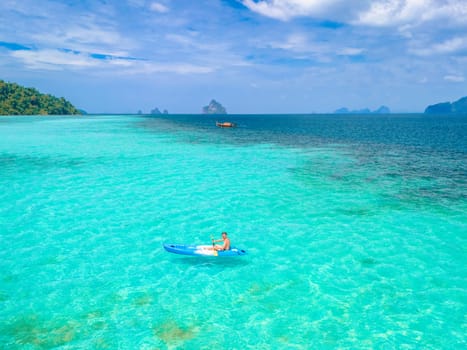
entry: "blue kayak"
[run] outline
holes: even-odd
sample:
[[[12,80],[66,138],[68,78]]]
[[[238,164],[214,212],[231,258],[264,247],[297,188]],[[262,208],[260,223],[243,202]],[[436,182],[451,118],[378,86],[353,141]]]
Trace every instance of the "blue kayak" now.
[[[245,255],[247,251],[233,247],[230,250],[220,251],[213,250],[212,245],[194,245],[172,244],[163,244],[165,250],[172,253],[192,256],[215,257],[229,257]]]

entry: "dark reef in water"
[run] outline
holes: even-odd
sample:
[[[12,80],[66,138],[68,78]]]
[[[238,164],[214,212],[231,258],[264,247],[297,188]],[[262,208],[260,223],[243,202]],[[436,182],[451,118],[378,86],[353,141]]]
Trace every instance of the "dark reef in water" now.
[[[467,113],[467,96],[461,98],[454,102],[446,102],[438,103],[433,105],[429,105],[425,110],[424,114],[454,114]]]

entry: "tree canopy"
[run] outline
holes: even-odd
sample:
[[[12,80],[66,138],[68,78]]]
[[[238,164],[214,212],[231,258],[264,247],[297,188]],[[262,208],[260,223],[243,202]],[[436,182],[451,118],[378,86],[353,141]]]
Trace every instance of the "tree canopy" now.
[[[0,115],[78,115],[82,113],[73,106],[70,102],[63,98],[58,98],[49,94],[43,94],[33,88],[26,88],[14,83],[10,83],[0,80]]]

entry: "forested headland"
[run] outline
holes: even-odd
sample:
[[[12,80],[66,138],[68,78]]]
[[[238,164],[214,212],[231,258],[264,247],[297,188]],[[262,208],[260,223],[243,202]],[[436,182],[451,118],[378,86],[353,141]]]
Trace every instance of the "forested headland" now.
[[[79,110],[63,97],[58,98],[49,94],[43,94],[33,88],[29,88],[23,87],[15,83],[11,83],[0,80],[0,115],[78,115],[82,113]]]
[[[467,95],[454,102],[444,102],[431,105],[426,108],[424,113],[429,114],[467,114]]]

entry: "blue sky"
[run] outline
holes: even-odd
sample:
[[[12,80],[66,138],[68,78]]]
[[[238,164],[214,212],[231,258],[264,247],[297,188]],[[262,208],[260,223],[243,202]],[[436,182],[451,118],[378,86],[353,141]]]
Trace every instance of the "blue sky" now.
[[[467,0],[147,0],[85,0],[81,1],[37,0],[1,0],[0,5],[0,79],[39,89],[43,92],[65,97],[79,108],[96,113],[134,113],[139,110],[148,112],[155,107],[174,113],[197,113],[214,98],[223,104],[229,113],[327,113],[342,107],[353,109],[369,108],[373,110],[382,105],[388,105],[393,112],[421,112],[430,103],[455,100],[467,94]]]

